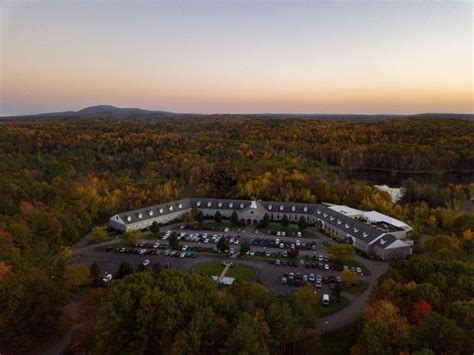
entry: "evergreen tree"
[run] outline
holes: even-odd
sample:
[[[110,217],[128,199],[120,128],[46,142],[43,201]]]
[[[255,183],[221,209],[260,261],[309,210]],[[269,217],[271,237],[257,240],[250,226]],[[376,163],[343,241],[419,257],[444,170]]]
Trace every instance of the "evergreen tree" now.
[[[197,220],[199,224],[202,224],[203,223],[205,218],[203,213],[202,210],[199,210],[196,216],[196,220]]]
[[[94,260],[90,267],[89,266],[90,273],[92,280],[92,285],[95,286],[99,286],[101,281],[101,276],[100,269],[96,261]]]
[[[222,252],[226,252],[229,248],[229,244],[228,240],[224,237],[221,237],[218,242],[217,245],[217,249]]]
[[[298,226],[301,231],[305,230],[308,226],[307,220],[302,216],[301,216],[298,221]]]
[[[231,214],[231,219],[230,219],[232,224],[235,226],[239,226],[239,219],[236,211],[233,211],[232,216]]]
[[[175,233],[173,233],[169,239],[169,244],[170,248],[174,249],[175,250],[179,249],[180,243],[179,245],[179,241]]]
[[[131,265],[125,260],[121,260],[123,261],[121,262],[115,276],[115,279],[121,279],[128,275],[133,273],[133,269]]]
[[[221,223],[222,221],[222,215],[220,211],[217,211],[214,216],[214,219],[216,223]]]
[[[148,272],[149,270],[147,266],[142,263],[140,264],[139,264],[136,270],[137,274],[139,272]]]
[[[155,220],[150,227],[150,230],[155,236],[159,234],[160,230],[160,226],[159,225]]]
[[[282,219],[281,221],[281,225],[285,227],[288,227],[290,223],[288,216],[285,214],[284,214]]]

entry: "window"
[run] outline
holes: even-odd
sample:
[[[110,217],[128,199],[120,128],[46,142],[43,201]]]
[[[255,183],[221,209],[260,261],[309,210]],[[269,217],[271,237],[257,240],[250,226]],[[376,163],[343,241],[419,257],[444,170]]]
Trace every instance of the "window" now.
[[[138,217],[140,220],[143,216],[142,213],[138,213]]]
[[[295,206],[292,206],[291,210],[294,212],[296,210]]]
[[[148,212],[149,216],[153,216],[153,211],[150,211]]]
[[[281,212],[282,211],[284,210],[284,206],[282,204],[280,207]]]
[[[211,207],[212,206],[212,202],[209,201],[207,204],[208,207]]]
[[[171,212],[173,210],[173,206],[169,206],[168,208]]]
[[[163,208],[160,208],[159,211],[160,214],[164,213],[163,212]]]
[[[244,207],[244,203],[241,203],[240,206],[241,209],[245,208]]]
[[[129,221],[130,223],[131,219],[131,216],[127,216],[126,218],[128,222]]]
[[[272,210],[272,205],[270,205],[272,204],[268,205],[268,210]]]
[[[182,203],[178,204],[178,208],[181,209],[182,208],[182,204],[180,204]]]
[[[304,212],[307,212],[307,207],[306,206],[303,208]]]
[[[200,207],[201,203],[201,201],[198,201],[196,204],[197,207]]]
[[[229,208],[232,208],[233,207],[233,203],[231,203],[233,202],[229,203]]]
[[[222,206],[222,202],[219,202],[218,205],[219,208],[223,207]]]

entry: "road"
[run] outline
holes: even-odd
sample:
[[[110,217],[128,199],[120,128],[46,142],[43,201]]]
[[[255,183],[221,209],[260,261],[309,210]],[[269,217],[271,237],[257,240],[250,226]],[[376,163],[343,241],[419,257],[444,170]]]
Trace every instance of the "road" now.
[[[157,261],[163,266],[167,264],[171,267],[191,272],[194,265],[203,262],[216,261],[221,262],[229,259],[222,256],[200,256],[196,258],[185,258],[169,257],[162,255],[149,255],[125,254],[110,252],[105,252],[105,245],[117,243],[114,240],[100,245],[90,245],[78,244],[74,250],[75,262],[89,266],[93,260],[97,261],[102,272],[114,273],[123,259],[127,260],[135,269],[146,259],[150,259],[151,265]],[[329,332],[356,321],[369,297],[372,286],[377,279],[387,271],[388,263],[366,259],[356,255],[354,259],[367,267],[371,273],[362,277],[370,285],[362,293],[342,293],[350,302],[341,310],[328,316],[322,317],[320,321],[321,329]],[[292,286],[281,285],[281,277],[283,273],[296,272],[303,274],[319,274],[323,277],[339,273],[332,270],[307,269],[301,266],[299,267],[277,266],[269,264],[266,260],[246,258],[234,258],[231,262],[254,267],[257,271],[257,279],[266,287],[278,293],[286,293],[292,290]],[[323,234],[313,231],[317,235],[318,249],[314,251],[301,251],[300,256],[317,254],[327,255],[327,251],[322,242],[335,243]],[[261,233],[256,234],[251,231],[224,233],[228,235],[241,235],[241,242],[251,237],[270,238],[276,238]],[[294,241],[298,239],[302,241],[314,241],[314,238],[279,237],[280,239]],[[318,294],[330,293],[329,286],[323,284],[322,288],[317,290]],[[255,250],[264,250],[275,251],[282,250],[274,248],[251,247]],[[183,242],[181,244],[193,245],[199,243]],[[213,244],[204,244],[200,245],[212,246]],[[232,246],[237,250],[237,245]]]

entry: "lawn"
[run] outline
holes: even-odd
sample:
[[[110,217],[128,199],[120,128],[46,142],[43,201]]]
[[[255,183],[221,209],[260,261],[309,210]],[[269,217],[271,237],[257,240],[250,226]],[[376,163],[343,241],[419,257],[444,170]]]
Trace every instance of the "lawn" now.
[[[344,292],[355,293],[360,293],[364,291],[368,286],[369,285],[367,282],[360,280],[354,285],[351,285],[343,289]]]
[[[240,281],[253,281],[256,275],[256,270],[251,267],[237,264],[229,268],[225,276],[228,277],[232,277]],[[197,273],[210,276],[220,276],[224,268],[223,263],[213,262],[205,262],[197,264],[193,268],[193,273]]]
[[[318,306],[318,312],[320,317],[326,316],[330,314],[334,313],[338,311],[350,302],[346,299],[347,298],[342,297],[339,299],[335,299],[335,298],[331,296],[331,300],[330,305],[326,306],[321,303]]]

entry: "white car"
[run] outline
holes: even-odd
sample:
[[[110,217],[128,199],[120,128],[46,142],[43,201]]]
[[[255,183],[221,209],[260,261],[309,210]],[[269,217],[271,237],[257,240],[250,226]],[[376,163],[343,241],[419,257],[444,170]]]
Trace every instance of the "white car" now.
[[[309,281],[311,282],[315,282],[315,276],[312,272],[309,276]]]
[[[303,281],[306,282],[308,281],[308,275],[304,274],[303,277]]]
[[[155,242],[153,245],[153,248],[158,248],[160,244],[159,242]]]
[[[103,279],[101,280],[105,283],[109,282],[112,278],[112,274],[106,273],[105,272]]]
[[[321,282],[322,281],[322,277],[319,273],[316,277],[316,281],[320,281]]]
[[[144,260],[142,264],[145,266],[147,266],[150,262],[151,261],[147,259],[145,260]]]
[[[284,244],[282,243],[280,243],[279,247],[282,249],[284,249]]]
[[[300,247],[301,246],[301,242],[298,240],[296,240],[296,244],[295,242],[296,246]]]
[[[362,272],[361,268],[359,267],[357,267],[356,270],[358,274],[361,274]]]
[[[254,250],[250,250],[249,253],[250,256],[254,256],[255,255],[255,251]]]
[[[277,231],[277,236],[281,236],[281,232],[279,231]]]
[[[187,251],[188,247],[187,245],[184,245],[182,248],[183,251]]]
[[[229,228],[225,228],[224,231],[225,232],[229,232]]]
[[[285,230],[284,232],[283,230],[281,233],[282,236],[285,236],[286,234]]]
[[[139,252],[140,255],[143,255],[145,253],[145,249],[140,249]]]
[[[318,261],[322,262],[324,260],[322,255],[319,255],[318,257]]]
[[[297,234],[298,237],[301,237],[302,235],[302,233],[298,231]]]
[[[230,248],[229,252],[230,254],[234,254],[234,249],[232,248]]]
[[[324,270],[329,270],[329,265],[328,264],[324,264]]]
[[[180,258],[184,258],[186,254],[185,252],[181,252],[179,256]]]
[[[323,294],[322,303],[324,305],[329,305],[330,301],[330,298],[328,294]]]
[[[290,279],[294,279],[294,273],[292,272],[290,273],[288,278]]]
[[[258,234],[260,232],[257,230],[255,230],[255,234]]]

